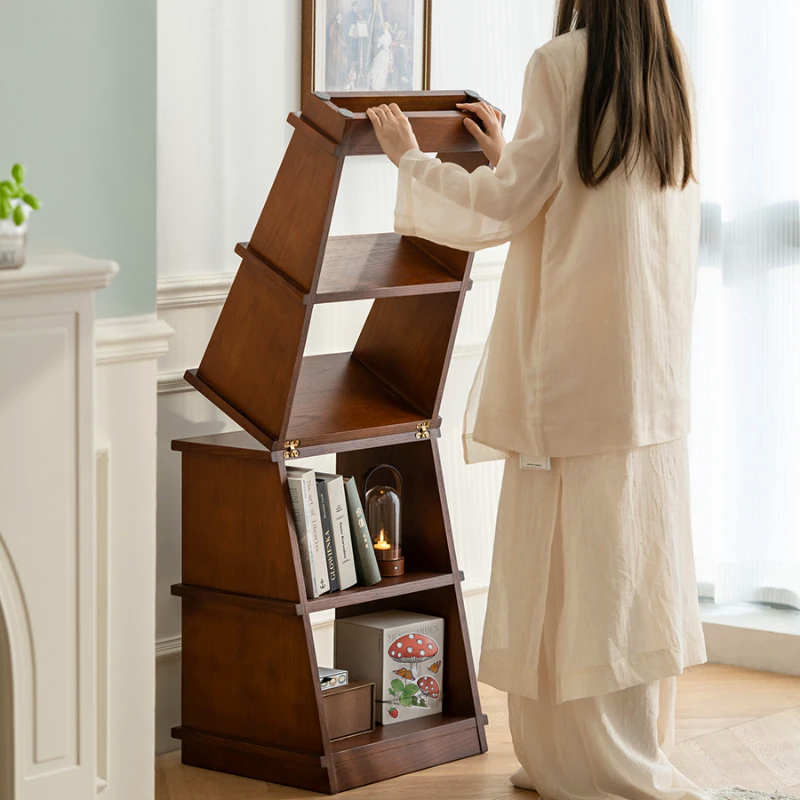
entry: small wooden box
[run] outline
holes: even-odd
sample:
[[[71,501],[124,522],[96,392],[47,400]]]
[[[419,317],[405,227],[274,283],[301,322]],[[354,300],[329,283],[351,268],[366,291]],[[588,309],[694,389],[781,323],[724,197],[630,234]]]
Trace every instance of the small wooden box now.
[[[352,681],[348,685],[333,689],[325,690],[323,694],[323,703],[329,736],[332,741],[369,732],[375,730],[375,684],[361,681]]]

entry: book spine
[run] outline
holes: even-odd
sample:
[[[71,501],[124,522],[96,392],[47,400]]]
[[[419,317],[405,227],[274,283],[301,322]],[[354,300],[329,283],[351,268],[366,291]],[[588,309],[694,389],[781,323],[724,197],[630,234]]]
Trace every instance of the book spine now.
[[[325,558],[327,568],[330,591],[338,591],[340,587],[339,573],[333,539],[333,531],[327,487],[324,479],[318,478],[316,484],[320,513],[320,520]]]
[[[298,541],[301,562],[308,596],[312,598],[318,597],[315,575],[313,549],[308,533],[308,511],[305,499],[305,491],[303,479],[289,476],[288,485]]]
[[[356,584],[357,580],[350,527],[344,485],[342,476],[337,476],[327,481],[328,496],[330,503],[330,513],[339,574],[340,589],[347,589]]]
[[[309,535],[313,546],[316,587],[319,595],[328,592],[330,587],[321,528],[318,497],[314,470],[309,470],[302,475],[309,508]]]
[[[381,576],[378,568],[377,561],[354,477],[349,476],[344,480],[345,486],[358,582],[363,585],[373,585],[381,581]]]

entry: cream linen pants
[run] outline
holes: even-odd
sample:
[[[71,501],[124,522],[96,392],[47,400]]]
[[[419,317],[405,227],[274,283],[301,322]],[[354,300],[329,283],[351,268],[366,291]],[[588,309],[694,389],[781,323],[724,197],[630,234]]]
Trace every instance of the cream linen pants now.
[[[515,753],[522,767],[511,779],[520,788],[535,790],[546,800],[705,800],[709,798],[669,762],[668,754],[674,743],[676,678],[672,677],[630,687],[620,691],[559,703],[555,703],[554,658],[558,618],[563,605],[563,568],[561,562],[560,528],[555,531],[540,651],[538,701],[516,693],[508,696],[510,726]]]

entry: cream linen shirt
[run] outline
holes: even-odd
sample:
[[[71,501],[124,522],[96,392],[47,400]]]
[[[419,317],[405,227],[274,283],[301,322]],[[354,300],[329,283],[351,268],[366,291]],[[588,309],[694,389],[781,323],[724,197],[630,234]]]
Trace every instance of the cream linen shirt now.
[[[394,230],[468,252],[510,242],[493,323],[468,400],[463,427],[464,452],[467,463],[504,458],[514,452],[563,457],[629,449],[684,437],[689,429],[690,344],[700,223],[699,189],[693,180],[685,190],[660,190],[643,157],[630,173],[621,167],[600,188],[588,189],[580,179],[577,161],[578,128],[587,57],[585,30],[557,37],[534,53],[526,70],[521,115],[513,140],[506,145],[495,171],[485,165],[472,172],[411,149],[401,161]],[[611,128],[607,118],[598,151],[602,153]]]

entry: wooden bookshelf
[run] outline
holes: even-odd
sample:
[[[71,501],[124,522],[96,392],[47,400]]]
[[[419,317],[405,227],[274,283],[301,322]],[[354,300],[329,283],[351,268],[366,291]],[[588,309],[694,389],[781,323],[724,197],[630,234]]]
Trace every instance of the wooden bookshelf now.
[[[173,733],[182,743],[183,763],[332,794],[487,750],[467,627],[438,448],[441,398],[464,298],[470,287],[471,254],[391,233],[336,237],[328,235],[344,157],[380,152],[365,108],[396,99],[409,114],[422,147],[471,170],[486,163],[454,105],[475,97],[469,92],[426,92],[386,97],[370,94],[310,95],[301,113],[288,117],[295,131],[251,239],[235,248],[242,262],[198,370],[187,371],[185,379],[244,430],[175,441],[182,460],[182,582],[172,588],[183,608],[182,723]],[[395,608],[441,616],[445,619],[443,714],[376,728],[373,732],[334,742],[329,738],[309,615],[327,609],[342,617]],[[335,452],[337,472],[355,476],[363,500],[363,475],[375,463],[392,463],[406,478],[403,505],[406,574],[312,599],[307,597],[288,491],[286,466],[293,458]],[[303,357],[313,306],[365,299],[374,301],[353,352]]]

